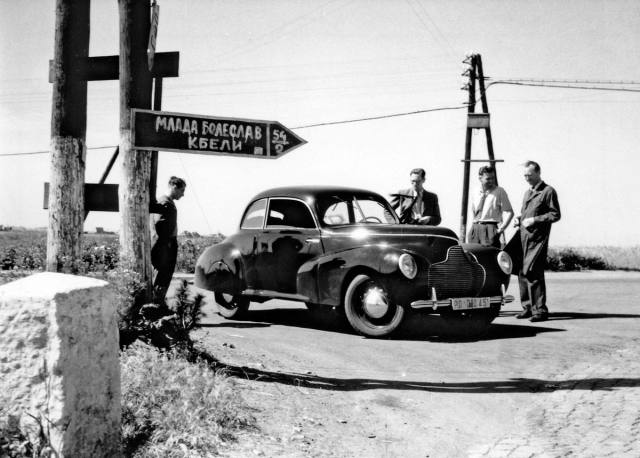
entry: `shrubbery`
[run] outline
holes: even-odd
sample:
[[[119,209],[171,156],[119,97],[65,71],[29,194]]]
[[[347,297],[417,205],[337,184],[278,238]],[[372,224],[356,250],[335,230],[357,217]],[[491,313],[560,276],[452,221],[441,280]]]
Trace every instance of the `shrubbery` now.
[[[256,422],[249,413],[231,379],[213,368],[201,358],[191,362],[177,350],[161,353],[145,345],[137,343],[121,354],[122,381],[123,437],[125,456],[148,457],[177,457],[210,456],[217,454],[219,445],[232,439],[234,432],[240,428],[252,427]]]
[[[574,249],[568,248],[559,250],[550,248],[547,255],[547,261],[546,270],[562,272],[569,271],[594,270],[614,270],[613,266],[599,256],[586,255],[578,252]]]

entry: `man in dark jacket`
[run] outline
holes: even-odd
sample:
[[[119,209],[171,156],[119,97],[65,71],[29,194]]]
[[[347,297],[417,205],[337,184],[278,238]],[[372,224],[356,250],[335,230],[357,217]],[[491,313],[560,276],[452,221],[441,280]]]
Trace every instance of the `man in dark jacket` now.
[[[525,178],[531,187],[525,194],[522,208],[521,215],[514,220],[514,226],[519,227],[520,238],[523,252],[523,264],[519,274],[519,285],[523,312],[515,316],[519,319],[529,318],[533,322],[546,321],[548,317],[548,309],[546,305],[546,287],[544,274],[551,227],[552,223],[559,221],[561,216],[559,203],[556,191],[542,180],[540,176],[540,167],[536,162],[528,161],[524,164],[525,170]]]
[[[437,195],[427,191],[422,187],[426,176],[425,170],[421,168],[416,168],[410,172],[410,180],[412,188],[400,191],[396,194],[392,194],[391,206],[399,215],[401,224],[415,224],[436,226],[440,224],[441,218]]]
[[[154,302],[159,303],[164,303],[166,294],[173,275],[177,259],[178,244],[177,239],[178,232],[177,221],[177,209],[173,201],[179,200],[185,193],[186,184],[183,179],[172,176],[169,181],[167,194],[161,196],[156,203],[151,205],[151,259],[153,267]]]

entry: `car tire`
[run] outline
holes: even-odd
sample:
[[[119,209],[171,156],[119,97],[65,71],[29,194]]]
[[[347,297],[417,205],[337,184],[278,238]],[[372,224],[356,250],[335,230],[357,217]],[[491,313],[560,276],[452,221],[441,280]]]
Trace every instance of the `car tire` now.
[[[249,308],[250,302],[248,299],[238,295],[232,295],[221,293],[215,293],[214,295],[216,303],[218,304],[218,313],[226,319],[230,319],[239,320],[243,318]]]
[[[388,294],[382,282],[371,276],[363,274],[356,276],[351,282],[345,294],[344,311],[349,322],[353,328],[358,334],[368,337],[384,337],[390,335],[399,328],[405,315],[405,309],[395,303],[394,299]]]

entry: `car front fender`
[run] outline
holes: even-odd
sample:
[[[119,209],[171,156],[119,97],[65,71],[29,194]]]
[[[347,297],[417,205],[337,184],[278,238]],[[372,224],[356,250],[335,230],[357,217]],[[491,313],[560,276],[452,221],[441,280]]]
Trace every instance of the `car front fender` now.
[[[400,256],[408,251],[384,245],[367,245],[327,254],[313,259],[302,265],[298,271],[297,278],[297,290],[299,294],[309,297],[311,302],[335,306],[341,305],[343,292],[346,279],[351,278],[353,272],[364,270],[373,271],[385,277],[389,277],[399,272],[398,260]],[[414,253],[409,253],[414,256],[419,266],[425,262],[422,258]]]
[[[242,264],[240,252],[233,244],[224,242],[210,247],[202,253],[197,262],[195,272],[195,286],[206,290],[234,295],[242,293],[243,277]]]
[[[498,254],[503,250],[493,247],[486,247],[479,244],[472,243],[460,244],[464,251],[474,256],[477,261],[485,269],[486,279],[482,289],[479,294],[480,297],[487,296],[492,296],[499,295],[503,285],[505,290],[508,288],[511,275],[504,272],[501,268],[498,262]]]

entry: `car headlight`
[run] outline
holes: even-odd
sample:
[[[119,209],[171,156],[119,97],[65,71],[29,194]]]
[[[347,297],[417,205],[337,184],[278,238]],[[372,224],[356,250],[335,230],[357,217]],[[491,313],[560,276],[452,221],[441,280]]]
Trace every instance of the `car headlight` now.
[[[497,259],[498,263],[503,272],[508,275],[512,273],[513,265],[512,261],[510,257],[506,252],[502,251],[498,254]]]
[[[400,256],[398,261],[399,267],[401,271],[407,278],[412,279],[416,276],[417,272],[417,264],[414,258],[410,254],[405,253]]]

